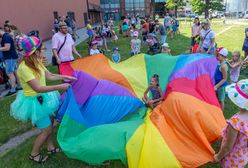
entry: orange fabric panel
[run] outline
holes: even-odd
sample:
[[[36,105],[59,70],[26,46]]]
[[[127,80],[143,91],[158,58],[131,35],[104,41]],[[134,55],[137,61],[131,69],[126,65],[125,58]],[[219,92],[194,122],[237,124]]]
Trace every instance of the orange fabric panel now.
[[[173,92],[168,95],[166,100],[153,111],[150,117],[152,121],[156,126],[158,128],[164,139],[181,164],[185,168],[192,168],[197,167],[206,163],[212,160],[213,158],[214,151],[211,146],[211,142],[213,142],[221,137],[221,132],[225,124],[225,119],[221,110],[217,107],[213,105],[208,104],[190,95],[182,93],[177,92]]]
[[[120,73],[115,70],[112,69],[107,58],[102,54],[97,54],[97,55],[85,57],[72,62],[71,63],[72,68],[75,70],[80,70],[85,72],[89,74],[98,79],[110,80],[124,87],[130,91],[133,95],[137,97],[133,89],[126,78]]]

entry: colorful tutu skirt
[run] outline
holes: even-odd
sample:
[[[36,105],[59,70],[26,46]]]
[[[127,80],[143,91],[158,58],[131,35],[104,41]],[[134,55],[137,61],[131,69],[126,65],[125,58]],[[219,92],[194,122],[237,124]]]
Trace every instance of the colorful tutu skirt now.
[[[40,94],[35,96],[25,96],[23,92],[24,91],[19,91],[17,95],[16,100],[11,104],[10,111],[11,116],[12,116],[16,119],[25,122],[30,120],[34,126],[37,122],[42,120],[47,117],[54,116],[60,105],[60,95],[58,91],[54,91]]]

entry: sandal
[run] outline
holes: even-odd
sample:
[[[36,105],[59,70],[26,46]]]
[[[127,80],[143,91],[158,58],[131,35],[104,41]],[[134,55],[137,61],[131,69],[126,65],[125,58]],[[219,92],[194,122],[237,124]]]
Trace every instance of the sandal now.
[[[47,154],[52,155],[58,153],[60,153],[62,151],[59,147],[55,147],[51,150],[49,150],[48,149]]]
[[[43,156],[39,154],[38,154],[34,156],[30,154],[29,157],[29,159],[37,163],[44,163],[48,158],[48,156]],[[38,160],[34,159],[37,158],[38,158]]]

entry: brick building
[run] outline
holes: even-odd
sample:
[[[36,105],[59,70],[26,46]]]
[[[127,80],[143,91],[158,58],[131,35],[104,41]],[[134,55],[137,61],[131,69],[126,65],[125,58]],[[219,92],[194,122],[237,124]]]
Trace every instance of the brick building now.
[[[91,22],[95,23],[100,21],[100,0],[29,0],[21,1],[13,0],[9,0],[1,4],[0,9],[0,26],[2,27],[5,20],[10,20],[12,24],[16,25],[24,34],[32,30],[39,30],[41,38],[44,40],[51,38],[52,34],[53,24],[54,18],[61,16],[71,15],[75,20],[78,27],[84,27],[90,17]]]

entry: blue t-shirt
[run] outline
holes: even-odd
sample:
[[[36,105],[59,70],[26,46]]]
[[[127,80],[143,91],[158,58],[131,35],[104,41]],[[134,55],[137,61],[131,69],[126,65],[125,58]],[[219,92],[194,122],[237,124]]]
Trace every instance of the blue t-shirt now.
[[[1,52],[3,53],[3,57],[5,60],[10,59],[18,59],[18,54],[17,54],[15,46],[14,41],[10,35],[8,34],[10,33],[4,33],[2,37],[1,46],[4,47],[6,43],[7,44],[10,44],[10,49],[9,51],[5,51]]]
[[[248,28],[246,28],[245,31],[245,37],[242,50],[247,52],[248,50],[248,38],[246,36],[247,31],[248,33]]]
[[[112,57],[113,62],[118,63],[120,60],[120,53],[114,54],[113,52]]]

